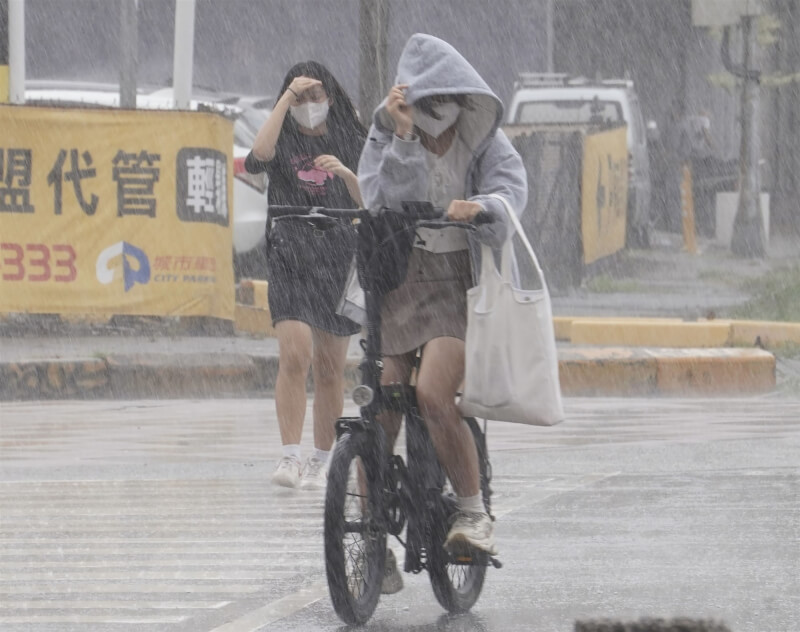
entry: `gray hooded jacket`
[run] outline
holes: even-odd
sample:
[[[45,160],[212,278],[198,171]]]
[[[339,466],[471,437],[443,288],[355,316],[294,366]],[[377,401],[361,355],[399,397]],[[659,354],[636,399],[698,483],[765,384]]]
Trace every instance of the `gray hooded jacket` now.
[[[527,197],[527,178],[521,158],[499,127],[503,112],[503,104],[476,71],[451,45],[431,35],[415,34],[409,39],[399,58],[396,84],[407,84],[406,101],[411,105],[421,98],[433,95],[458,94],[470,95],[474,110],[463,109],[457,122],[458,133],[473,153],[464,186],[464,199],[477,202],[494,218],[491,223],[481,225],[469,234],[474,277],[480,268],[479,241],[493,247],[497,261],[499,250],[512,232],[509,218],[502,202],[486,194],[498,194],[504,197],[518,215],[525,208]],[[371,209],[385,207],[401,210],[401,202],[427,200],[429,174],[424,149],[419,140],[402,140],[394,134],[394,122],[387,112],[385,99],[375,111],[367,142],[362,153],[358,168],[359,183],[365,206]]]

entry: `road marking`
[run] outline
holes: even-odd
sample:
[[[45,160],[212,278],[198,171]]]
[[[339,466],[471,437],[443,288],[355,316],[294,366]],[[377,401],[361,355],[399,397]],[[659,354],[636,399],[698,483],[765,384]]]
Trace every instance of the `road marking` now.
[[[211,632],[252,632],[262,627],[291,615],[313,604],[328,595],[327,583],[317,583],[303,589],[250,612],[238,619],[213,629]]]
[[[217,571],[187,571],[182,568],[178,570],[161,569],[153,571],[137,570],[134,574],[125,569],[113,571],[94,569],[65,572],[61,571],[55,577],[52,571],[44,571],[15,573],[12,582],[28,582],[49,581],[53,583],[79,581],[106,581],[124,583],[130,581],[156,580],[161,581],[186,581],[191,582],[211,580],[218,581],[253,581],[269,579],[278,579],[295,577],[298,571],[289,569],[277,571],[239,571],[224,569]],[[0,580],[1,587],[5,580]]]
[[[9,624],[27,624],[34,623],[45,624],[87,624],[91,623],[114,624],[159,624],[180,623],[187,620],[189,616],[131,616],[125,617],[101,615],[42,615],[8,616],[0,615],[0,623]]]
[[[97,584],[82,584],[78,586],[65,586],[58,583],[38,583],[33,584],[6,586],[0,585],[0,594],[5,595],[31,594],[36,595],[62,594],[66,593],[73,594],[79,593],[84,594],[135,593],[139,594],[148,593],[158,594],[162,593],[177,594],[206,594],[227,593],[234,594],[258,592],[262,587],[249,584],[220,585],[214,584],[201,585],[193,584],[155,584],[151,583],[141,584],[120,583],[112,585],[107,583]]]
[[[230,601],[162,601],[158,602],[113,600],[97,601],[38,600],[32,601],[28,599],[20,600],[14,600],[4,597],[4,601],[0,602],[0,610],[23,610],[28,611],[33,610],[74,609],[87,610],[98,609],[135,610],[140,611],[147,610],[208,609],[219,609],[234,603]]]
[[[194,542],[188,541],[169,546],[158,546],[158,553],[166,557],[173,555],[189,555],[193,558],[207,560],[211,563],[220,555],[228,558],[245,556],[255,564],[262,560],[273,562],[276,555],[316,555],[322,553],[322,543],[316,546],[301,547],[294,545],[284,548],[277,546],[271,546],[260,541],[249,541],[241,543],[237,546],[226,546],[222,543]],[[146,542],[131,544],[127,542],[116,544],[110,543],[97,546],[72,546],[68,542],[51,541],[59,550],[44,551],[41,546],[31,547],[32,541],[28,538],[16,540],[4,540],[12,547],[5,551],[0,550],[0,565],[5,558],[32,558],[38,560],[54,559],[59,560],[70,558],[102,555],[111,559],[128,558],[133,559],[138,555],[147,555],[147,560],[151,558],[154,543]],[[47,542],[38,539],[35,541],[43,545]],[[119,549],[124,545],[124,550]]]
[[[296,570],[300,567],[305,568],[317,568],[320,563],[316,560],[298,560],[294,558],[290,560],[276,560],[273,556],[261,557],[255,560],[251,554],[247,559],[236,560],[225,557],[200,560],[196,559],[152,557],[148,556],[147,560],[140,560],[130,559],[126,555],[122,559],[112,560],[98,560],[93,558],[89,560],[58,560],[42,559],[28,560],[24,562],[6,562],[0,559],[0,569],[11,570],[30,570],[35,569],[44,572],[50,569],[73,568],[79,566],[81,570],[98,569],[117,569],[121,568],[142,569],[156,569],[171,566],[180,566],[181,569],[205,568],[220,566],[227,568],[262,568],[267,567],[271,569],[282,568],[288,568]],[[22,578],[17,573],[14,578]]]
[[[599,482],[620,475],[620,471],[608,473],[593,473],[579,476],[574,479],[566,476],[560,479],[548,478],[545,486],[541,480],[519,479],[517,480],[527,480],[526,484],[521,485],[514,490],[514,500],[520,500],[524,502],[504,506],[507,501],[512,501],[511,497],[501,497],[498,502],[494,503],[493,512],[497,519],[525,506],[534,503],[539,503],[554,496],[563,494],[591,486]],[[502,489],[502,483],[508,479],[501,478],[494,481],[495,487]],[[525,490],[522,494],[518,494],[519,489]]]
[[[234,621],[213,629],[211,632],[253,632],[280,619],[290,616],[315,603],[328,594],[327,584],[319,583],[270,603],[249,613]],[[518,503],[501,508],[495,512],[496,517],[504,516],[523,506],[544,501],[551,497],[593,485],[600,481],[617,476],[620,472],[596,473],[583,475],[576,478],[566,477],[553,477],[532,481],[528,478],[515,480],[518,486],[514,491],[522,490],[522,499],[524,504]],[[510,482],[509,479],[501,477],[495,480],[496,487],[502,487],[503,482]],[[526,481],[522,486],[518,483],[522,481]]]

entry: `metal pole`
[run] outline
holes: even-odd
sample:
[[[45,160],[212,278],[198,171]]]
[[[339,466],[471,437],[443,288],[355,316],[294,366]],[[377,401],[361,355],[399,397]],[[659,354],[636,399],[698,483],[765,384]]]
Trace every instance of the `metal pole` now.
[[[554,17],[554,0],[547,0],[546,11],[546,39],[547,73],[554,73],[554,63],[553,59],[554,49],[554,29],[553,25]]]
[[[765,246],[763,220],[760,203],[759,144],[759,127],[758,112],[759,82],[758,73],[750,72],[753,64],[755,37],[753,26],[754,19],[751,15],[742,17],[744,45],[744,65],[745,75],[742,96],[740,166],[740,191],[738,207],[733,229],[731,248],[733,254],[740,257],[765,257]]]
[[[361,121],[368,127],[371,122],[373,110],[381,101],[389,89],[387,74],[388,6],[387,0],[360,0],[359,51],[359,110]]]
[[[9,95],[8,82],[8,40],[8,4],[7,0],[0,0],[0,103],[7,103]]]
[[[25,9],[24,0],[8,0],[9,63],[9,99],[11,103],[21,104],[25,103]]]
[[[176,0],[174,47],[173,83],[175,105],[176,109],[190,109],[192,88],[194,27],[195,17],[195,0]]]
[[[136,109],[138,50],[138,0],[120,0],[121,5],[120,44],[121,59],[120,76],[120,108]]]

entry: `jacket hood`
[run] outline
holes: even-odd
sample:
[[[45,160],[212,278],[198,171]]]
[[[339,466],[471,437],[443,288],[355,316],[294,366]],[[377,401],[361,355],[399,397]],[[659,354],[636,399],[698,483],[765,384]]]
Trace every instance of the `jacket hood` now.
[[[472,66],[456,49],[446,42],[433,36],[419,33],[411,36],[400,55],[395,84],[407,84],[406,100],[411,106],[421,98],[434,95],[458,94],[469,95],[473,109],[463,109],[457,123],[458,133],[474,153],[499,126],[503,113],[502,103]],[[374,112],[374,124],[380,129],[390,132],[394,130],[394,122],[385,110],[385,99]]]

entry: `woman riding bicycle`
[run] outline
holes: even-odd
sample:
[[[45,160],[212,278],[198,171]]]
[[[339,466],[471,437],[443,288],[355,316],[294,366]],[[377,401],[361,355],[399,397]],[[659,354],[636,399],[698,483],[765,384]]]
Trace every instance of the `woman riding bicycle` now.
[[[418,230],[404,283],[385,297],[382,305],[383,383],[409,383],[417,349],[424,349],[416,380],[417,399],[439,459],[457,495],[459,511],[447,537],[447,547],[454,548],[465,545],[495,554],[493,524],[483,505],[479,482],[478,458],[474,441],[456,405],[456,394],[464,376],[467,289],[474,285],[480,265],[480,241],[498,250],[510,235],[509,222],[503,203],[487,194],[500,194],[519,212],[526,206],[528,180],[520,157],[499,127],[503,111],[502,103],[470,64],[449,44],[432,36],[417,33],[409,39],[399,59],[396,84],[376,110],[357,172],[366,208],[388,207],[400,211],[402,201],[428,201],[447,210],[448,220],[469,223],[482,211],[493,219],[471,231],[454,228]],[[395,412],[381,415],[389,446],[393,446],[401,420]]]

